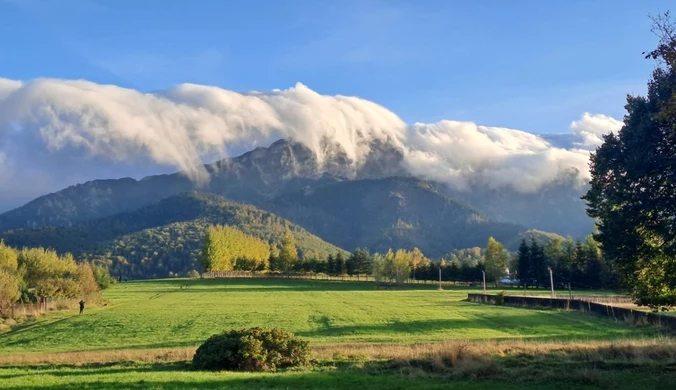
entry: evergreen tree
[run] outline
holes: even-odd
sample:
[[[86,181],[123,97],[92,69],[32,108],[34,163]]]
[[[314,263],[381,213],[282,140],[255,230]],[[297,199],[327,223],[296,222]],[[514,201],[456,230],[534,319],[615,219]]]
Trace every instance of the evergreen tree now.
[[[549,281],[549,275],[545,261],[545,257],[543,249],[536,241],[535,237],[531,238],[530,255],[531,276],[537,281],[538,286],[547,286]]]
[[[370,267],[372,262],[369,250],[365,249],[357,248],[351,255],[349,259],[348,269],[348,273],[352,275],[356,274],[358,277],[363,274],[367,275],[371,273]]]
[[[571,278],[571,282],[574,286],[581,287],[587,287],[586,275],[587,253],[584,248],[580,240],[576,240],[575,244],[574,253],[572,264]]]
[[[357,274],[356,271],[356,265],[355,252],[354,252],[349,255],[346,260],[346,264],[347,274],[351,276]]]
[[[593,240],[592,236],[587,236],[583,245],[583,249],[585,253],[585,283],[587,287],[594,288],[600,288],[602,283],[602,279],[603,267],[601,258],[601,254],[596,242]]]
[[[457,280],[461,279],[461,263],[456,259],[448,262],[445,262],[444,273],[446,276],[446,280]]]
[[[533,278],[531,268],[532,270],[531,261],[531,251],[524,238],[521,243],[518,250],[517,265],[517,275],[521,285],[525,288],[527,288]]]
[[[336,267],[335,266],[335,262],[334,258],[332,254],[329,254],[327,258],[326,273],[327,275],[334,276]]]
[[[347,269],[345,260],[341,252],[338,252],[335,257],[335,272],[334,270],[335,275],[340,276],[341,276],[347,273]]]

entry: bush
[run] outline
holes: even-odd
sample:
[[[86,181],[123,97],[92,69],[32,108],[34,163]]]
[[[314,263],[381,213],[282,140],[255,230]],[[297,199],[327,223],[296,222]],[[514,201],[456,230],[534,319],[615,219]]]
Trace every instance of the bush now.
[[[503,291],[496,293],[496,299],[495,304],[498,305],[504,305],[506,293]]]
[[[310,355],[309,346],[307,341],[297,339],[292,333],[279,329],[251,328],[250,329],[232,330],[211,337],[198,348],[193,358],[193,366],[198,369],[207,370],[267,371],[272,371],[281,368],[304,366],[308,364]]]
[[[188,277],[191,278],[199,278],[201,277],[200,273],[196,270],[193,269],[193,270],[188,273]]]
[[[103,265],[97,264],[93,266],[93,270],[94,276],[98,285],[101,290],[108,288],[111,284],[116,281],[111,277],[108,267]]]

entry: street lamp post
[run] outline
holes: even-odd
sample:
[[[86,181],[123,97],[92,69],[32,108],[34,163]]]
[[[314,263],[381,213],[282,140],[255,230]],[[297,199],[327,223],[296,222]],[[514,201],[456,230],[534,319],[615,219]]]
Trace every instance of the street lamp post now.
[[[441,279],[441,266],[439,269],[439,290],[442,290]]]
[[[549,273],[550,273],[550,277],[551,293],[553,299],[555,296],[554,286],[553,279],[553,273],[551,267],[548,267]]]

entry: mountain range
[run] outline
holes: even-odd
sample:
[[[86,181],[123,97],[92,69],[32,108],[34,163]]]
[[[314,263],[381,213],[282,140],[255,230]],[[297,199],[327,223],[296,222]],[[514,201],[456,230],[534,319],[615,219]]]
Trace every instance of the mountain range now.
[[[592,222],[585,214],[579,191],[565,177],[534,194],[524,194],[508,188],[494,189],[479,187],[458,191],[442,183],[427,181],[406,174],[402,164],[402,152],[385,142],[372,142],[367,158],[357,164],[328,142],[322,159],[304,144],[290,140],[280,140],[267,147],[260,147],[239,156],[204,165],[203,169],[210,179],[205,182],[192,181],[186,172],[146,177],[140,180],[128,178],[90,181],[39,197],[23,206],[0,215],[0,237],[15,245],[39,245],[55,247],[59,250],[102,255],[111,242],[130,240],[128,236],[158,229],[171,235],[173,223],[192,223],[195,231],[202,232],[207,223],[231,223],[260,236],[270,238],[275,236],[247,222],[214,212],[214,204],[226,204],[230,207],[250,207],[278,218],[279,224],[287,224],[316,238],[311,247],[317,252],[365,247],[373,251],[418,247],[428,256],[439,258],[451,250],[484,245],[490,235],[514,248],[525,232],[535,229],[566,235],[580,236],[591,232]],[[53,236],[73,237],[71,245],[55,242]],[[185,271],[187,266],[180,266],[174,272]],[[192,243],[186,252],[197,250]],[[123,220],[124,228],[117,229]]]

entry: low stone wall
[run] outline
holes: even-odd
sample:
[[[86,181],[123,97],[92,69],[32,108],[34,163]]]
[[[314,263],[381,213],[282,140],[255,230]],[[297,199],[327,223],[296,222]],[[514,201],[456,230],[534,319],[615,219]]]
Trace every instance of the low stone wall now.
[[[676,316],[666,316],[654,313],[612,306],[601,303],[593,302],[582,300],[562,298],[540,297],[510,296],[506,295],[504,298],[504,305],[515,306],[542,307],[569,310],[573,310],[589,312],[613,318],[617,320],[650,324],[657,325],[676,330]],[[468,301],[472,302],[496,304],[497,299],[497,295],[479,294],[468,294]]]

